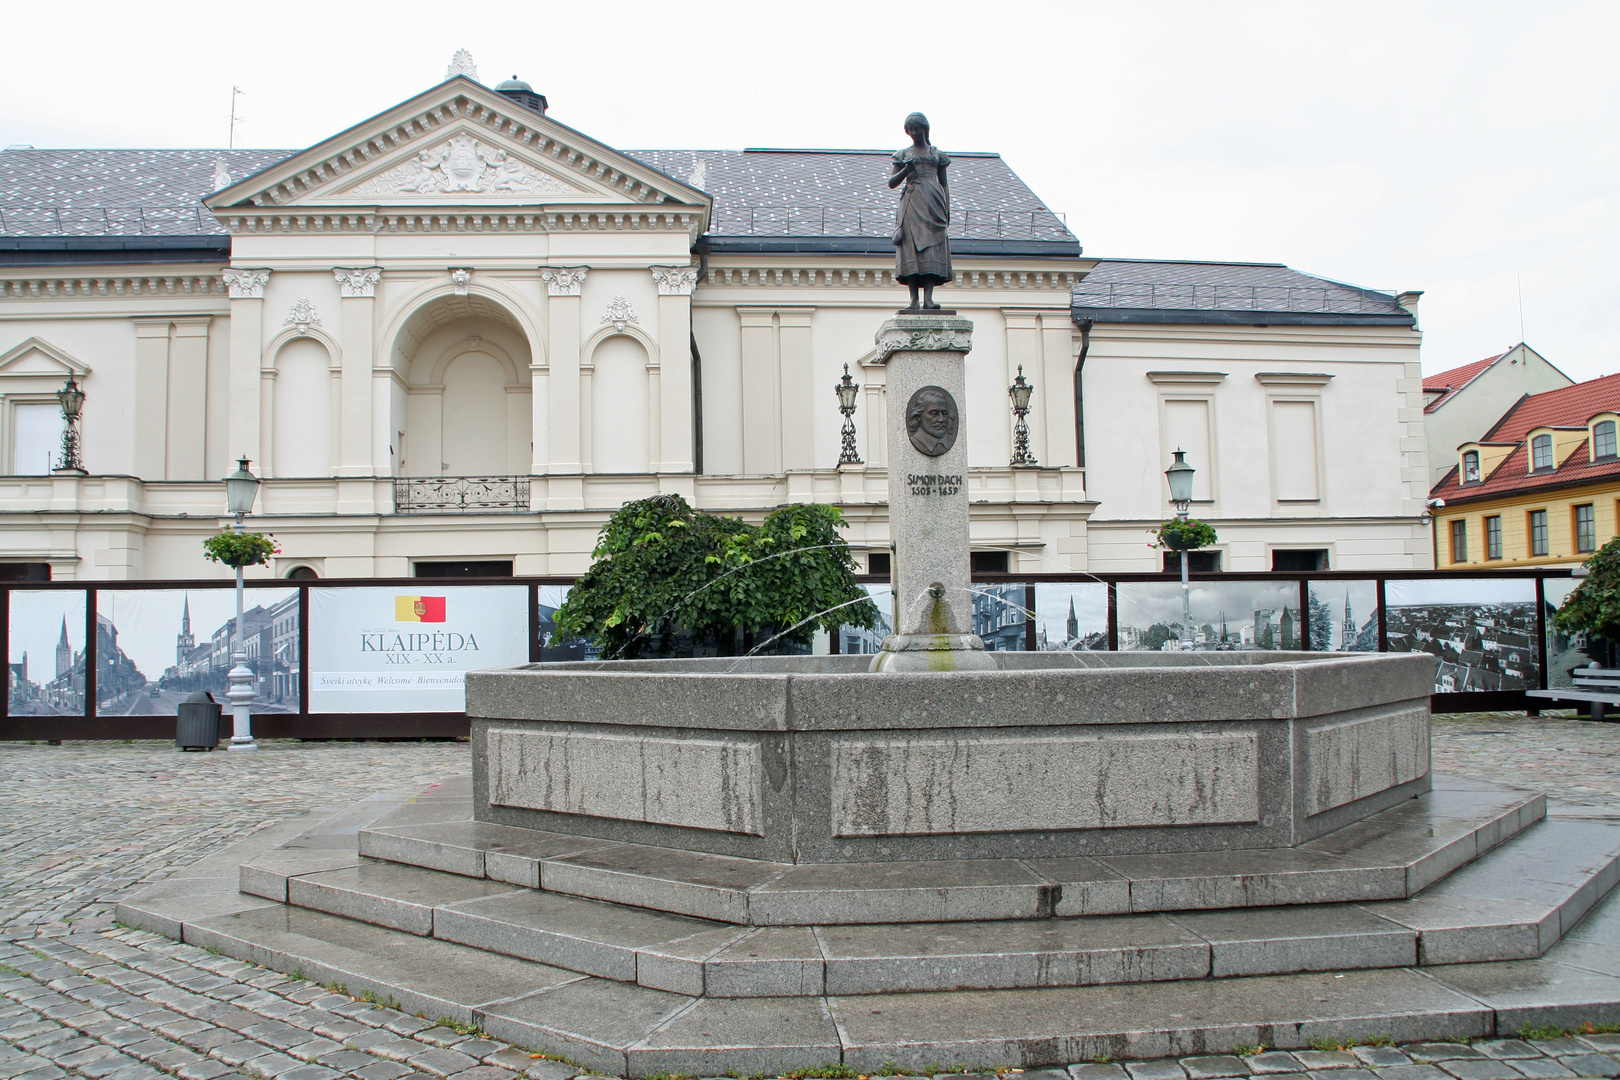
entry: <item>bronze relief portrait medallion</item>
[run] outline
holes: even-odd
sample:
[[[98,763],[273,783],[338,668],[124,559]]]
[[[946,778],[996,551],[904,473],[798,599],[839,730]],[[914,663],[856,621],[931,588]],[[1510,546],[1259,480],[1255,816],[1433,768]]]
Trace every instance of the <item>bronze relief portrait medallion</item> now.
[[[907,430],[910,441],[918,452],[931,457],[943,455],[952,448],[956,440],[959,426],[959,410],[953,396],[941,386],[929,385],[918,389],[910,398],[905,413]]]

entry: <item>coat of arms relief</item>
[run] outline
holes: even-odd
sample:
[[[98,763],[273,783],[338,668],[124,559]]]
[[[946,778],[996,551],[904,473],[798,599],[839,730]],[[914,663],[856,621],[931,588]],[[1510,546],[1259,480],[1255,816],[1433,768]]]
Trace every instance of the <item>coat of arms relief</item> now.
[[[420,152],[407,162],[376,176],[353,189],[351,194],[364,195],[555,192],[560,193],[577,193],[577,189],[512,157],[506,150],[487,146],[469,135],[461,134],[452,137],[442,144]]]

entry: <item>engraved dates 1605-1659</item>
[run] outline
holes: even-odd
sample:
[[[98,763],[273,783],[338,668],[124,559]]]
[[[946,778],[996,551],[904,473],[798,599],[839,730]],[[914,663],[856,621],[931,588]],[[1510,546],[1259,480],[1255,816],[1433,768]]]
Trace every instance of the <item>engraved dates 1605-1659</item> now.
[[[959,410],[953,396],[944,388],[934,385],[926,385],[915,391],[908,402],[905,414],[907,430],[910,442],[917,451],[927,456],[936,457],[947,453],[955,443],[959,427]]]
[[[963,474],[907,474],[906,481],[910,494],[925,496],[949,496],[957,494],[961,489],[963,481]]]

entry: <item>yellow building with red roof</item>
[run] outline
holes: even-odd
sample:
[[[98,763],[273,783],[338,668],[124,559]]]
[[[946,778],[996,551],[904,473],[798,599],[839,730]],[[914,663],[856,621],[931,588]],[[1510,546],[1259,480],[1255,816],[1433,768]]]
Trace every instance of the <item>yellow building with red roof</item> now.
[[[1433,488],[1436,566],[1443,569],[1506,567],[1578,563],[1620,532],[1620,373],[1521,398],[1478,440],[1459,445],[1449,471]]]

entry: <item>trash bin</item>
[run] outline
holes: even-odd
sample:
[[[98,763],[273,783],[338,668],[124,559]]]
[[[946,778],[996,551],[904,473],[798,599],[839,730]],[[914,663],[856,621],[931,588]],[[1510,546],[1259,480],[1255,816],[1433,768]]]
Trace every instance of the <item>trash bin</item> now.
[[[176,744],[183,751],[192,749],[213,750],[219,743],[222,706],[207,692],[199,691],[190,696],[178,706]]]

